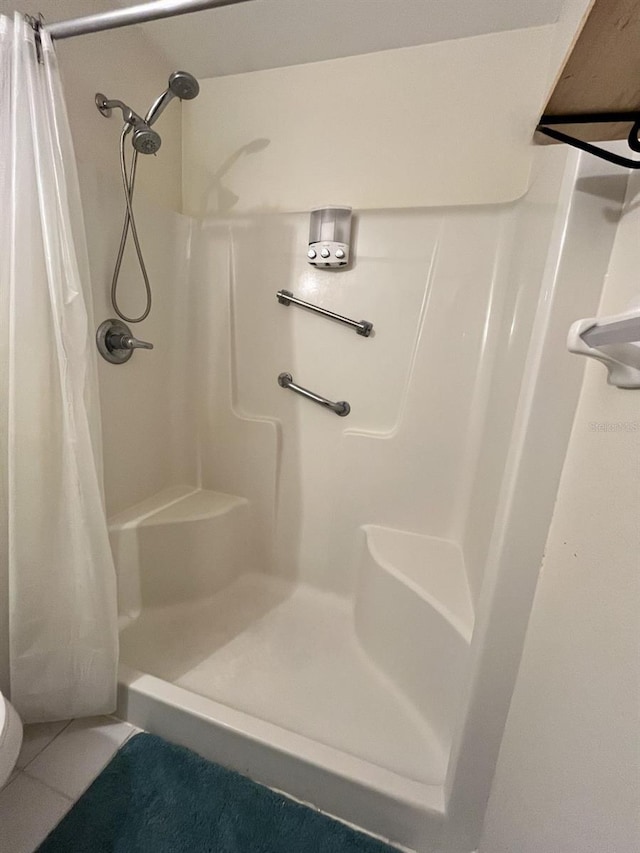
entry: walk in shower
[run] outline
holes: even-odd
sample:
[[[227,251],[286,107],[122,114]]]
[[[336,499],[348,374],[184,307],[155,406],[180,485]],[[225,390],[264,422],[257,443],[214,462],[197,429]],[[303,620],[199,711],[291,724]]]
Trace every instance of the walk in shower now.
[[[574,364],[556,367],[577,283],[571,268],[582,252],[591,253],[592,268],[580,283],[595,306],[607,246],[588,247],[589,235],[602,237],[602,203],[597,195],[577,193],[578,161],[558,152],[540,155],[532,191],[520,202],[486,207],[358,212],[356,258],[346,271],[326,271],[307,264],[308,213],[190,219],[138,209],[157,299],[146,330],[156,349],[138,353],[125,368],[100,365],[103,397],[127,399],[126,424],[103,411],[110,535],[119,578],[121,626],[120,713],[130,720],[381,835],[420,849],[472,850],[491,776],[491,746],[497,749],[580,379]],[[275,296],[283,288],[339,314],[371,319],[375,332],[368,338],[310,312],[285,308]],[[351,413],[343,418],[279,387],[282,371],[333,399],[350,401]],[[556,466],[536,472],[534,459],[551,444]],[[121,296],[127,312],[138,312],[142,297],[128,291]],[[566,240],[577,215],[583,223],[577,246]],[[555,379],[573,390],[558,401]],[[540,432],[541,406],[551,420]]]

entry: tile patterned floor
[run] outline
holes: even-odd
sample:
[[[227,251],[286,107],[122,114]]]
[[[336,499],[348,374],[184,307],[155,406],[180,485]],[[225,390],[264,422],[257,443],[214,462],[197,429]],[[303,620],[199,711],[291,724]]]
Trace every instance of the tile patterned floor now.
[[[25,726],[23,745],[15,771],[5,787],[0,792],[0,851],[11,853],[32,853],[91,783],[125,741],[140,729],[111,717],[95,717],[81,720]]]

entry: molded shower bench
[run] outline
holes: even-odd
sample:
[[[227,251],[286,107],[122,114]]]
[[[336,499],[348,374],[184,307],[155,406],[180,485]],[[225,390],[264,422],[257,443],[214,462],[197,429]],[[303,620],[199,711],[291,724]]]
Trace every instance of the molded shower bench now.
[[[251,565],[250,540],[246,531],[251,529],[249,501],[241,497],[193,487],[175,486],[163,491],[111,518],[109,524],[110,539],[118,574],[121,613],[135,615],[142,606],[153,607],[214,595]]]
[[[357,634],[366,652],[418,709],[444,744],[450,747],[455,707],[464,679],[464,672],[473,626],[474,616],[462,552],[456,542],[373,525],[365,525],[361,529],[364,533],[355,599],[355,621]]]

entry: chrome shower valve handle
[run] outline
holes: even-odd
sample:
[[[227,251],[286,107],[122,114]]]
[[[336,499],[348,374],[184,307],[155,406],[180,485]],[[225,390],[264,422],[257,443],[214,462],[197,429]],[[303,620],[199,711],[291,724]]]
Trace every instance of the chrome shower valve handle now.
[[[112,333],[106,336],[107,346],[111,351],[118,349],[130,350],[138,348],[153,349],[153,344],[138,339],[132,336],[127,336],[123,334]]]
[[[104,359],[114,364],[122,364],[130,359],[134,350],[140,348],[149,350],[154,348],[152,343],[140,340],[133,336],[128,326],[118,319],[109,319],[99,325],[96,335],[97,348]]]

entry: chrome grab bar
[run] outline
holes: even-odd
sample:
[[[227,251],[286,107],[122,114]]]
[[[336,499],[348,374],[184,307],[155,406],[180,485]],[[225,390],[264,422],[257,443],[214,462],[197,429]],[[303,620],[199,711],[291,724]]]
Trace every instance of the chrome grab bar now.
[[[278,376],[278,383],[282,388],[287,388],[320,405],[331,410],[340,417],[346,417],[350,412],[350,407],[349,403],[345,401],[333,402],[310,391],[294,383],[291,374],[284,372]]]
[[[275,294],[280,304],[287,306],[291,304],[297,305],[341,323],[355,329],[358,335],[369,337],[373,329],[373,323],[366,321],[356,321],[307,302],[298,298],[291,292],[287,290],[280,290]]]

